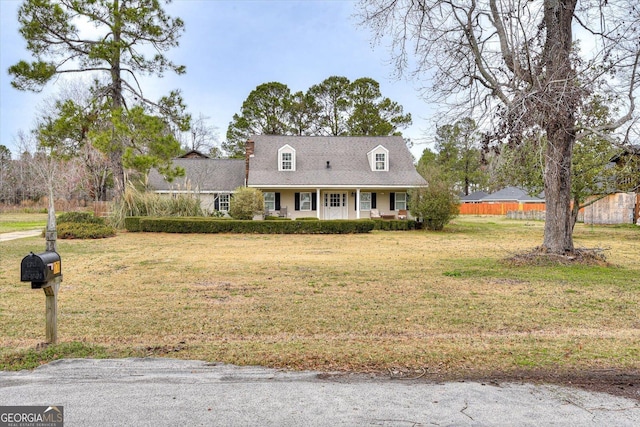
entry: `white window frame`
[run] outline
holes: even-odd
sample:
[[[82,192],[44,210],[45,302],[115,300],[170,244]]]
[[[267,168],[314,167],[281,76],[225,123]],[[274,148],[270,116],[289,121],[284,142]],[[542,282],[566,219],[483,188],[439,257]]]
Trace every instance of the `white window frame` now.
[[[370,211],[372,208],[372,193],[370,192],[361,192],[360,195],[360,210],[363,211]]]
[[[378,172],[389,171],[389,150],[382,145],[378,145],[377,147],[367,153],[369,163],[371,171]]]
[[[218,210],[222,212],[228,212],[230,207],[230,194],[226,193],[222,194],[218,194]]]
[[[401,210],[406,210],[407,208],[407,193],[405,192],[396,192],[395,195],[395,209],[396,211]],[[399,200],[399,196],[402,196],[402,200]]]
[[[293,158],[292,153],[288,152],[284,152],[282,153],[281,154],[281,169],[284,170],[292,170],[293,166]]]
[[[287,144],[278,150],[278,171],[296,171],[296,150],[292,147]]]
[[[299,202],[300,200],[300,211],[311,211],[312,209],[312,193],[310,192],[301,192],[299,196],[300,197]]]
[[[264,197],[264,206],[265,210],[271,211],[275,211],[276,200],[275,196],[275,192],[265,192],[263,193]]]

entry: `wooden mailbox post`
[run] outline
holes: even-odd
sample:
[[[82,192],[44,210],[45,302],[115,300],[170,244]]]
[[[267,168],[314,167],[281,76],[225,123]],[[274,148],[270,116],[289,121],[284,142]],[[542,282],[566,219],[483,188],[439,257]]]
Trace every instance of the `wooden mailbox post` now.
[[[48,286],[42,286],[46,297],[46,343],[57,344],[57,298],[62,278],[61,274],[48,282]],[[46,243],[46,251],[51,252],[57,252],[57,238],[56,221],[54,209],[50,208],[47,223],[47,228],[45,233]]]
[[[38,254],[34,254],[33,252],[23,259],[21,265],[21,281],[30,282],[32,289],[42,288],[46,297],[46,342],[49,344],[57,344],[57,297],[62,279],[61,266],[61,259],[57,252],[57,239],[56,222],[54,209],[50,206],[46,232],[45,231],[46,243],[46,248],[45,252]]]

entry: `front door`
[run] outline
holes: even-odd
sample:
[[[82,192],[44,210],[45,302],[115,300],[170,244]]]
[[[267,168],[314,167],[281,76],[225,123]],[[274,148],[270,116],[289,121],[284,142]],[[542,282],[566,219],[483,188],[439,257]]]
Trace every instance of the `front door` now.
[[[348,219],[347,202],[347,193],[324,193],[324,198],[323,202],[324,208],[324,219]]]

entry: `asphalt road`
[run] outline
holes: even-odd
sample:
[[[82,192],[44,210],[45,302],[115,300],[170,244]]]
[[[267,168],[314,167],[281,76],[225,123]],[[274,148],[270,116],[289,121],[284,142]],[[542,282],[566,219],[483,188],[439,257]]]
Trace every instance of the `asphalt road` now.
[[[336,376],[307,372],[287,372],[270,369],[168,359],[129,359],[109,360],[67,359],[44,365],[33,371],[0,372],[0,405],[30,405],[63,406],[65,426],[373,426],[539,426],[543,425],[576,426],[640,426],[640,402],[604,394],[551,385],[511,384],[492,385],[464,382],[438,384],[357,376]]]

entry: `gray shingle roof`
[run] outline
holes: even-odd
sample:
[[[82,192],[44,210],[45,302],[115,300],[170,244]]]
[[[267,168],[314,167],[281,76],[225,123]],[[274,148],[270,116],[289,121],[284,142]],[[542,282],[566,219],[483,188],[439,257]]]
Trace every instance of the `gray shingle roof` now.
[[[183,191],[187,190],[205,192],[229,192],[234,190],[239,187],[244,185],[245,175],[245,160],[229,159],[189,158],[179,158],[173,160],[173,165],[181,167],[185,169],[185,177],[176,178],[173,182],[169,183],[155,170],[151,170],[149,176],[149,186],[156,191],[165,191],[169,190],[178,191]]]
[[[461,197],[460,196],[460,200],[464,202],[475,202],[479,201],[489,195],[490,194],[484,191],[477,191]]]
[[[398,136],[378,137],[351,137],[287,136],[259,135],[251,138],[255,143],[254,155],[250,160],[248,184],[255,187],[318,187],[322,186],[349,187],[406,187],[426,185],[426,181],[416,171],[411,154],[402,138]],[[380,145],[389,150],[389,171],[372,171],[366,154]],[[296,171],[278,171],[278,149],[287,144],[296,150]],[[331,167],[327,169],[327,160]]]
[[[507,201],[530,202],[544,202],[544,199],[534,196],[530,195],[524,190],[517,187],[506,187],[485,197],[480,200],[484,201],[503,202]]]

